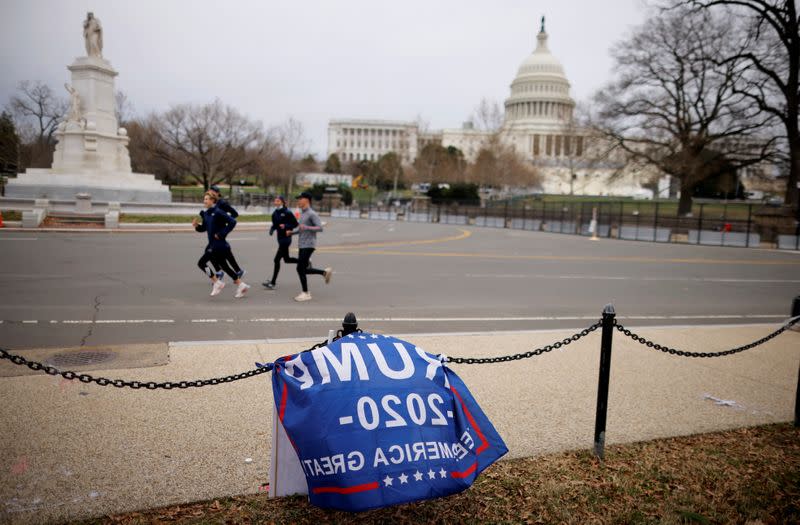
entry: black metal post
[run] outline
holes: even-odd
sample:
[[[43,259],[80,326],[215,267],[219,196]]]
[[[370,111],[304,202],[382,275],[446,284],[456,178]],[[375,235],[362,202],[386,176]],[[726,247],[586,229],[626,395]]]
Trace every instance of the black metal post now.
[[[796,394],[794,426],[800,428],[800,369],[798,375],[798,384]],[[792,306],[791,317],[800,316],[800,295],[794,298]]]
[[[653,242],[657,242],[658,219],[659,209],[659,204],[656,200],[655,205],[653,230],[654,228],[653,237]]]
[[[342,325],[342,338],[356,331],[358,327],[358,323],[355,314],[349,311],[344,318]]]
[[[752,218],[752,204],[749,204],[748,207],[747,231],[746,238],[746,246],[749,247],[750,245],[751,222]]]
[[[601,461],[604,457],[605,436],[608,402],[608,395],[613,332],[614,328],[615,312],[613,305],[609,304],[603,309],[602,320],[601,349],[596,418],[594,440],[594,453]]]
[[[698,233],[697,244],[699,245],[701,242],[702,232],[703,214],[704,204],[701,203],[699,206],[700,208],[698,222]]]

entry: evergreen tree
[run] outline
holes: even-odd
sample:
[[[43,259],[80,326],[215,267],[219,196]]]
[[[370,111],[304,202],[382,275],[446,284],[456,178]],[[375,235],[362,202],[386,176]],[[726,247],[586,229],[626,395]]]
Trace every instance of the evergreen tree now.
[[[19,156],[20,140],[16,132],[16,128],[13,120],[8,112],[3,111],[0,115],[0,174],[16,174],[19,166]]]
[[[335,174],[342,173],[342,169],[341,162],[337,154],[333,153],[328,158],[325,165],[324,170],[325,173],[331,173]]]

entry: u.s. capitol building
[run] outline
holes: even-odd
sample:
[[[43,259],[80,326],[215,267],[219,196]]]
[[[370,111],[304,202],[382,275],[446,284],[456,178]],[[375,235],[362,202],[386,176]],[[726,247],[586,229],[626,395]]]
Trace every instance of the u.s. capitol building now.
[[[570,85],[561,63],[548,49],[548,37],[543,24],[538,34],[536,48],[522,63],[510,86],[510,95],[505,101],[503,125],[497,133],[504,144],[512,147],[523,158],[534,165],[542,176],[542,191],[548,193],[606,195],[642,195],[643,174],[626,165],[620,155],[605,155],[602,141],[585,130],[575,126],[573,116],[575,102],[570,95]],[[361,119],[335,119],[328,123],[328,155],[336,153],[342,162],[373,161],[390,152],[396,152],[404,163],[412,163],[425,143],[435,142],[460,149],[468,161],[474,161],[482,147],[487,144],[495,132],[476,129],[468,122],[461,128],[425,132],[414,122]]]

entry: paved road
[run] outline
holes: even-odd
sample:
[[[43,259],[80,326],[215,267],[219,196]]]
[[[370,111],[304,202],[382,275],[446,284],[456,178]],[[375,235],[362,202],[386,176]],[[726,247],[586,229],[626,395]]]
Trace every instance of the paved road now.
[[[291,299],[300,289],[293,266],[282,270],[277,291],[262,290],[260,283],[271,271],[274,240],[263,231],[234,231],[230,240],[253,288],[246,299],[234,300],[232,286],[215,298],[208,297],[209,285],[194,264],[204,247],[204,237],[193,233],[88,233],[0,232],[0,343],[11,348],[193,340],[260,339],[322,335],[337,327],[346,311],[356,312],[364,328],[392,333],[451,332],[581,327],[598,318],[604,304],[611,302],[627,325],[777,322],[788,314],[792,298],[800,292],[800,258],[798,254],[766,250],[670,245],[612,240],[593,241],[575,236],[511,230],[393,222],[331,219],[313,261],[318,266],[333,265],[336,274],[328,287],[318,278],[311,278],[312,302],[297,304]]]

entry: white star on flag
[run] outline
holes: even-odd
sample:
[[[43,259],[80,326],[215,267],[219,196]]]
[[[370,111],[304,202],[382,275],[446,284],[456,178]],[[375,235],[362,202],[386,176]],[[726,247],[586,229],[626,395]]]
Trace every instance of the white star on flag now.
[[[385,486],[391,486],[393,481],[393,478],[387,475],[386,478],[382,479],[385,484]]]
[[[441,478],[445,478],[447,473],[442,467],[439,472]]]
[[[418,471],[416,471],[414,475],[415,481],[421,481],[423,477],[423,474]]]
[[[429,479],[435,479],[435,472],[433,470],[429,470],[428,473]]]
[[[372,334],[371,338],[374,339],[380,338],[379,337],[379,336],[375,334]]]
[[[408,476],[403,473],[397,478],[399,479],[401,484],[403,484],[407,483],[408,477]]]

